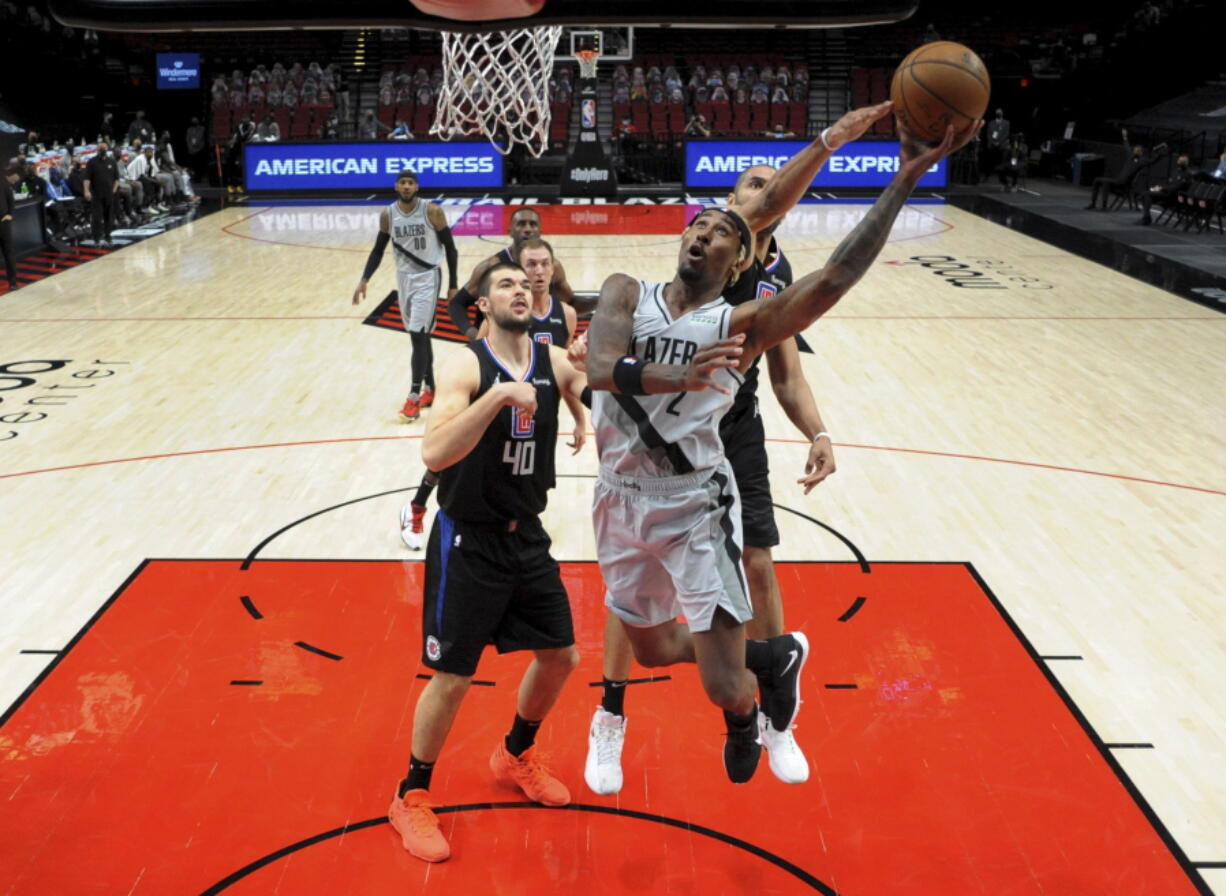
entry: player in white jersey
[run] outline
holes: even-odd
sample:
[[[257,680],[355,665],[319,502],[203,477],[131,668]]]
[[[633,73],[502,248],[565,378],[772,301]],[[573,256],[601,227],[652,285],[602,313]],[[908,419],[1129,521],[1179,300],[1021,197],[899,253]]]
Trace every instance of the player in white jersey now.
[[[419,182],[414,171],[406,169],[398,175],[395,186],[398,199],[381,213],[376,241],[352,300],[355,305],[365,298],[367,283],[378,267],[388,242],[394,246],[398,301],[404,326],[412,342],[410,392],[399,414],[404,423],[418,419],[421,408],[431,406],[434,395],[433,356],[431,338],[441,283],[440,266],[445,254],[448,270],[448,299],[456,292],[458,256],[452,235],[441,206],[423,201],[419,196]]]
[[[803,633],[791,633],[763,640],[744,639],[744,624],[751,612],[741,564],[737,494],[719,436],[718,421],[731,403],[736,380],[758,354],[800,332],[831,308],[863,275],[884,245],[891,225],[919,179],[933,164],[971,139],[975,127],[955,136],[951,127],[939,147],[927,147],[910,139],[900,124],[902,138],[899,172],[858,226],[840,243],[825,266],[767,301],[755,300],[730,308],[719,296],[752,258],[754,237],[744,217],[722,208],[701,212],[684,231],[677,275],[659,287],[617,273],[605,281],[590,332],[587,363],[600,468],[594,503],[598,558],[607,586],[606,604],[621,620],[638,662],[649,667],[695,661],[708,698],[723,709],[728,730],[723,763],[730,779],[740,784],[754,775],[760,753],[755,696],[761,681],[765,716],[786,728],[793,724],[799,705],[799,680],[809,647]],[[777,191],[765,190],[746,213],[752,223],[781,199]]]

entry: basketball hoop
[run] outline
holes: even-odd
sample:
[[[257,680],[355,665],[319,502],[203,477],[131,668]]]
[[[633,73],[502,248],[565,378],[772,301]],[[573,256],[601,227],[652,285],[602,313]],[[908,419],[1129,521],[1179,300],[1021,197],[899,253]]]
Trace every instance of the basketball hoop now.
[[[506,154],[517,144],[522,145],[535,157],[539,157],[548,146],[550,117],[548,86],[555,48],[561,36],[562,25],[485,33],[442,32],[443,81],[438,98],[436,117],[430,131],[441,139],[449,140],[457,136],[485,136],[501,153]]]
[[[578,62],[580,75],[580,79],[595,79],[597,64],[601,52],[595,50],[577,50],[574,54]]]

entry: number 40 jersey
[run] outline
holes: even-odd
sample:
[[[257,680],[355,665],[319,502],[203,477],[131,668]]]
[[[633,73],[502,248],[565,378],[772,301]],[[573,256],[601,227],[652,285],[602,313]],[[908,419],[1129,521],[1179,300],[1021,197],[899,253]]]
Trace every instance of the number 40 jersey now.
[[[625,476],[642,478],[672,476],[715,468],[725,457],[719,433],[719,421],[728,410],[743,378],[736,370],[720,369],[716,378],[732,393],[726,395],[714,389],[687,392],[632,396],[603,391],[594,391],[592,410],[599,459],[602,469]],[[640,296],[634,315],[631,344],[627,354],[647,362],[680,365],[689,363],[698,351],[727,336],[733,307],[720,297],[673,320],[664,299],[664,283],[640,282]]]
[[[523,381],[535,386],[537,405],[536,414],[529,416],[512,406],[502,407],[482,435],[477,445],[459,462],[441,471],[438,491],[440,505],[452,519],[468,522],[497,523],[526,519],[539,514],[546,508],[548,490],[555,485],[555,453],[560,392],[552,366],[549,346],[532,341],[532,359],[523,375],[517,378],[494,353],[486,338],[465,346],[477,356],[480,368],[480,384],[472,399],[473,403],[497,383]]]

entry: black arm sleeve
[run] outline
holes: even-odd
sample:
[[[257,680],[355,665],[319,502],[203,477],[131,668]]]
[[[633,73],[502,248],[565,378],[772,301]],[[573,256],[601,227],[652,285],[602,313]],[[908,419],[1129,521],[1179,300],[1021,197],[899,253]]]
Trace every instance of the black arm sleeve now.
[[[453,324],[462,336],[467,336],[467,331],[474,326],[468,312],[468,308],[476,303],[476,299],[464,288],[459,288],[454,296],[448,303],[448,310]]]
[[[380,263],[387,245],[390,241],[390,234],[380,230],[376,238],[375,244],[369,256],[361,279],[368,282],[378,267]]]
[[[436,232],[444,249],[448,271],[448,290],[457,289],[458,254],[451,231],[450,227],[445,227]]]

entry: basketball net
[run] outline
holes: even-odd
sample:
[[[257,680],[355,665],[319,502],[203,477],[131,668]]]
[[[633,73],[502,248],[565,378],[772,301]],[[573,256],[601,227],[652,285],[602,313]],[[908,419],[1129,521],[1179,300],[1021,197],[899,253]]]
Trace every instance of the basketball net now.
[[[539,157],[548,146],[550,117],[548,85],[556,46],[562,34],[562,25],[487,33],[442,32],[443,81],[438,98],[435,121],[429,131],[443,140],[464,136],[485,136],[504,155],[517,144],[523,145],[533,157]]]
[[[596,70],[600,52],[593,50],[578,50],[574,54],[578,62],[580,75],[580,79],[592,79],[596,77]]]

